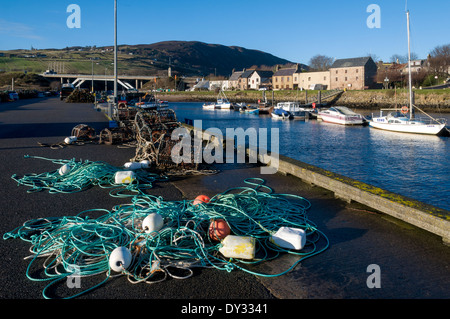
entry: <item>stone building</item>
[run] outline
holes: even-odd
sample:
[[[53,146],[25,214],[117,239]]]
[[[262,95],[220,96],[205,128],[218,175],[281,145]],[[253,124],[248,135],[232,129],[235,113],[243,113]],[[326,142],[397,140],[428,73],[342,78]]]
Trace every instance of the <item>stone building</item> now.
[[[240,76],[238,82],[238,87],[236,87],[240,90],[248,90],[249,88],[249,79],[251,76],[255,71],[256,70],[245,70],[244,68],[244,70]]]
[[[372,88],[376,82],[375,79],[377,72],[377,66],[371,57],[360,57],[358,58],[340,59],[336,60],[330,68],[330,89],[339,89],[362,90]]]
[[[294,74],[298,72],[298,66],[295,66],[297,67],[280,69],[273,74],[272,78],[272,82],[273,90],[277,90],[294,89]]]
[[[242,74],[245,70],[245,69],[242,71],[237,71],[233,70],[232,74],[228,80],[228,88],[232,90],[238,89],[239,85],[239,81]]]
[[[300,72],[294,74],[294,88],[297,88],[305,90],[326,90],[330,88],[330,71],[318,71],[316,72]]]

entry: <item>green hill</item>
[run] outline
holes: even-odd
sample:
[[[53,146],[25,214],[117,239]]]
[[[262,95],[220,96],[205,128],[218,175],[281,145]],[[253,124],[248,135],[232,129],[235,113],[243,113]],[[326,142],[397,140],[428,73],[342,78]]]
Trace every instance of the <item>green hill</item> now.
[[[167,75],[167,71],[170,65],[173,74],[188,76],[206,76],[212,74],[220,76],[230,76],[233,69],[239,70],[244,68],[259,67],[269,68],[277,65],[284,65],[292,62],[264,52],[235,46],[228,46],[191,41],[167,41],[152,44],[130,45],[118,45],[118,74],[147,75]],[[52,69],[59,73],[84,74],[91,74],[93,69],[95,74],[112,74],[114,57],[113,47],[92,47],[69,47],[62,49],[0,51],[0,72],[16,72],[41,73]]]

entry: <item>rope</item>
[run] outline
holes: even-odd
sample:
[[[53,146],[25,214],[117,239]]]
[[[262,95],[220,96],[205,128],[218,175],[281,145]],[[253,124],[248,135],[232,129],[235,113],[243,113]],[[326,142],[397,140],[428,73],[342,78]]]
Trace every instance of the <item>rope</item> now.
[[[23,225],[3,235],[4,239],[17,238],[31,243],[31,260],[26,274],[29,279],[35,281],[51,281],[43,291],[43,297],[49,298],[47,291],[52,285],[73,275],[76,268],[79,277],[106,274],[106,278],[101,283],[67,298],[73,298],[99,286],[111,278],[117,276],[125,275],[132,284],[144,283],[155,284],[170,278],[183,279],[191,277],[195,267],[212,268],[228,272],[238,269],[258,276],[271,277],[281,276],[294,269],[299,262],[322,252],[328,248],[328,239],[307,216],[306,212],[312,206],[308,200],[300,196],[289,194],[277,194],[260,179],[253,178],[243,181],[249,186],[232,188],[211,198],[210,203],[193,205],[191,200],[175,201],[166,201],[159,197],[142,194],[133,197],[130,204],[116,206],[109,210],[92,210],[84,211],[75,216],[44,218],[27,221]],[[207,233],[211,220],[220,218],[227,222],[233,235],[255,237],[257,250],[253,260],[226,258],[219,252],[222,243],[211,239]],[[283,226],[305,229],[307,239],[305,247],[301,251],[290,250],[273,244],[270,240],[271,235]],[[261,273],[249,266],[271,260],[285,253],[297,255],[299,259],[286,269],[276,273]],[[109,256],[116,247],[127,247],[132,254],[132,262],[127,268],[114,275],[109,265]],[[151,213],[158,213],[164,218],[164,225],[161,230],[147,233],[142,229],[143,219]],[[40,258],[45,259],[44,266],[46,278],[33,278],[30,268]],[[100,214],[100,217],[94,218],[88,216]]]
[[[95,162],[87,160],[83,161],[55,159],[50,159],[42,157],[25,155],[25,158],[30,158],[47,160],[60,165],[67,165],[71,168],[66,174],[60,175],[59,170],[37,174],[27,174],[21,177],[14,173],[11,178],[21,185],[32,187],[27,192],[29,193],[47,190],[51,193],[73,193],[82,191],[93,186],[98,186],[104,188],[112,188],[110,195],[116,197],[126,197],[125,191],[142,192],[144,189],[151,188],[153,182],[166,180],[166,178],[140,169],[134,171],[136,179],[133,183],[125,184],[119,184],[115,182],[115,174],[121,171],[125,171],[128,169],[116,167],[104,162],[99,161]]]

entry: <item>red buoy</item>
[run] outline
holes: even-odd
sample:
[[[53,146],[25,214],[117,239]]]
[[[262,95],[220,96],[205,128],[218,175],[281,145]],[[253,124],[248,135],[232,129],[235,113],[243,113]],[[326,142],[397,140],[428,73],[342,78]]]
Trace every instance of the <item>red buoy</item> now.
[[[210,199],[208,196],[204,195],[200,195],[198,196],[194,199],[193,204],[194,206],[199,204],[202,203],[207,203],[211,200]]]
[[[230,227],[229,226],[227,222],[223,219],[215,219],[217,220],[212,220],[209,227],[209,235],[212,240],[219,241],[223,239],[231,233]]]

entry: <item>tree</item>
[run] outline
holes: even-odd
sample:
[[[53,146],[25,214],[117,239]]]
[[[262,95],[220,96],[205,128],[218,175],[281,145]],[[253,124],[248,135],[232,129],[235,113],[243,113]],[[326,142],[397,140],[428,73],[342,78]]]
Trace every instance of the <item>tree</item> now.
[[[403,55],[395,54],[391,56],[390,60],[393,62],[400,64],[407,63],[408,61],[408,54]],[[412,52],[411,53],[411,60],[416,60],[418,59],[418,55],[416,53]]]
[[[376,54],[372,53],[368,53],[367,56],[370,56],[375,63],[379,62],[381,60]]]
[[[450,65],[450,44],[445,44],[447,45],[443,45],[435,47],[430,53],[428,58],[430,65],[431,70],[435,72],[436,75],[440,74],[444,76],[445,76],[449,73]]]
[[[311,69],[318,71],[324,71],[329,69],[333,63],[334,59],[330,57],[318,54],[318,55],[313,56],[310,60],[309,65]]]

